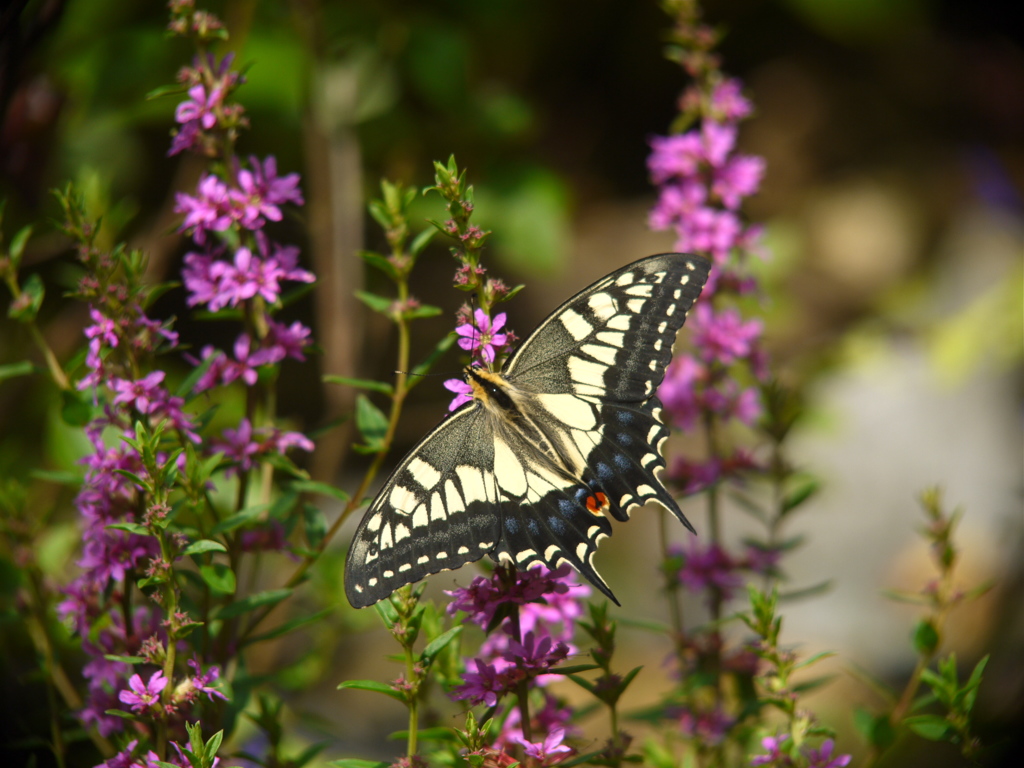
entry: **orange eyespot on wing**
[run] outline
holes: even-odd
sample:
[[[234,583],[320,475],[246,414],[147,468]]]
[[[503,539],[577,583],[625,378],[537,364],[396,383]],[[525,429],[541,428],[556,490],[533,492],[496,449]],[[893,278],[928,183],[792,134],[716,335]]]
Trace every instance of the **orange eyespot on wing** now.
[[[586,499],[586,505],[589,512],[594,515],[602,514],[609,506],[608,497],[602,492],[597,492]]]

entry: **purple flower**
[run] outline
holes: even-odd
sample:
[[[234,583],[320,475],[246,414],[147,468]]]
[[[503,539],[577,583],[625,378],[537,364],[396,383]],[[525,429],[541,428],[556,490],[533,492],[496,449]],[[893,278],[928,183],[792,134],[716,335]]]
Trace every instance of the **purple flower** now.
[[[768,754],[754,756],[750,762],[750,766],[758,766],[773,763],[780,765],[790,765],[791,761],[788,755],[781,751],[781,745],[789,738],[788,734],[784,734],[774,737],[766,737],[761,740],[762,747],[768,751]]]
[[[202,670],[198,657],[188,660],[188,665],[192,667],[195,673],[191,680],[192,689],[194,693],[206,693],[211,702],[216,698],[227,701],[227,696],[213,685],[219,677],[220,672],[219,667],[214,665],[209,667],[205,674]]]
[[[276,302],[280,294],[279,275],[275,265],[253,255],[250,249],[242,247],[235,252],[233,262],[217,261],[210,266],[210,276],[217,282],[219,296],[210,302],[210,308],[213,312],[228,304],[235,307],[240,302],[260,295],[270,304]]]
[[[524,748],[525,754],[544,766],[556,764],[573,752],[572,748],[562,743],[566,735],[564,728],[556,727],[550,731],[543,741],[538,743],[530,742],[521,737],[518,741]]]
[[[711,192],[720,199],[725,207],[731,210],[737,209],[744,198],[749,196],[758,190],[765,168],[765,164],[762,158],[750,156],[737,156],[727,160],[721,167],[715,170],[711,188]]]
[[[492,321],[483,310],[478,308],[474,313],[474,322],[462,324],[455,329],[456,334],[460,336],[458,343],[461,348],[482,359],[489,364],[494,362],[496,355],[496,351],[508,343],[508,334],[498,332],[504,327],[506,320],[506,313],[499,313]]]
[[[754,349],[754,342],[761,336],[763,325],[759,320],[744,321],[738,310],[731,308],[716,312],[709,303],[700,302],[696,305],[692,314],[693,342],[707,362],[716,361],[724,365],[729,365],[737,359],[748,357]]]
[[[231,474],[238,471],[247,471],[254,466],[257,458],[269,454],[283,454],[290,448],[294,447],[311,452],[315,447],[311,440],[300,433],[282,431],[272,427],[253,428],[249,420],[243,418],[237,430],[228,428],[223,431],[223,439],[213,441],[213,449],[224,453],[226,459],[235,463],[236,467],[229,468],[226,473]]]
[[[730,598],[735,590],[743,584],[738,572],[739,565],[718,544],[711,544],[704,550],[699,543],[693,543],[688,550],[676,547],[672,553],[683,558],[683,564],[677,575],[678,580],[690,590],[695,592],[713,588],[718,590],[724,599]]]
[[[494,665],[490,664],[483,660],[474,658],[469,661],[476,666],[476,672],[471,672],[467,669],[463,676],[464,684],[454,688],[451,697],[456,700],[468,700],[472,705],[485,704],[492,707],[497,704],[498,697],[506,692],[507,681],[498,672]]]
[[[195,121],[203,130],[210,130],[216,125],[217,119],[214,109],[223,101],[224,91],[222,87],[214,88],[207,98],[205,86],[198,84],[188,90],[189,99],[179,104],[175,111],[175,120],[179,123],[183,124]]]
[[[160,694],[166,686],[168,681],[161,670],[157,670],[150,678],[148,682],[144,684],[139,674],[132,675],[128,682],[130,690],[122,690],[119,694],[120,701],[129,705],[134,712],[138,713],[159,703]]]
[[[716,746],[722,743],[736,721],[722,709],[718,707],[710,711],[695,711],[685,706],[678,715],[680,729],[683,733],[692,738],[699,739],[703,746]]]
[[[301,361],[306,360],[303,350],[311,343],[310,336],[312,331],[297,320],[287,326],[272,320],[267,320],[268,332],[263,341],[264,349],[254,354],[250,360],[255,365],[269,364],[278,362],[286,358],[291,358]]]
[[[700,135],[695,131],[664,137],[651,137],[650,142],[652,152],[647,161],[652,183],[663,184],[672,179],[681,179],[695,176],[705,155]]]
[[[452,399],[449,405],[449,411],[453,411],[462,405],[473,400],[473,391],[471,385],[462,379],[449,379],[444,382],[443,386],[450,391],[456,393],[456,397]]]
[[[834,741],[831,739],[826,739],[822,744],[820,749],[808,749],[805,753],[809,761],[809,768],[844,768],[852,761],[852,755],[847,754],[843,755],[838,755],[833,758]]]
[[[538,710],[532,712],[531,723],[535,732],[543,732],[550,733],[557,728],[562,730],[566,735],[577,736],[581,735],[581,730],[571,722],[575,712],[567,706],[562,706],[557,698],[547,690],[541,690],[544,700],[544,706]],[[523,743],[524,737],[521,726],[521,710],[516,707],[510,709],[502,724],[502,729],[495,742],[496,746],[504,747],[511,743]]]
[[[128,404],[140,413],[145,414],[151,413],[159,402],[164,399],[164,392],[160,386],[165,376],[164,371],[154,371],[142,379],[135,381],[120,379],[114,379],[111,383],[111,389],[116,393],[113,402],[115,404]]]
[[[742,94],[742,87],[740,81],[734,78],[725,78],[713,88],[710,102],[711,110],[716,119],[731,122],[738,121],[750,115],[752,111],[752,105]]]
[[[678,355],[668,366],[663,380],[658,390],[658,397],[672,417],[672,424],[683,430],[688,430],[696,423],[701,413],[702,403],[698,395],[697,386],[706,376],[706,368],[690,355]]]
[[[175,212],[184,214],[184,219],[180,227],[181,231],[192,230],[194,240],[202,245],[206,240],[206,231],[225,231],[234,220],[232,199],[227,185],[213,174],[206,174],[201,179],[197,189],[198,195],[194,197],[183,193],[177,193]]]
[[[98,346],[100,342],[104,342],[109,346],[115,348],[118,346],[119,342],[117,331],[117,324],[111,319],[106,317],[94,307],[90,306],[89,311],[90,316],[94,322],[94,325],[88,326],[84,331],[85,336],[92,341]]]
[[[95,768],[155,768],[159,765],[160,757],[150,749],[144,754],[135,754],[138,747],[138,740],[134,739],[127,744],[125,749],[106,761],[96,766]]]
[[[257,157],[250,157],[251,170],[242,169],[236,174],[239,190],[233,196],[240,210],[239,221],[244,228],[256,230],[262,227],[266,220],[279,221],[283,217],[279,205],[290,202],[302,206],[304,202],[299,186],[299,177],[296,172],[282,177],[277,176],[276,158],[268,156],[262,165]]]
[[[460,611],[469,614],[467,618],[483,628],[489,626],[499,607],[506,603],[522,606],[535,601],[550,599],[553,595],[564,594],[579,584],[574,583],[570,566],[564,564],[555,570],[550,570],[541,564],[522,571],[517,571],[515,583],[508,585],[497,572],[490,577],[479,576],[474,578],[469,587],[445,592],[453,599],[447,608],[448,615],[453,616]]]
[[[219,288],[219,280],[212,272],[214,257],[205,253],[189,252],[184,256],[182,273],[183,283],[187,292],[187,303],[189,307],[201,304],[208,304],[218,300]]]

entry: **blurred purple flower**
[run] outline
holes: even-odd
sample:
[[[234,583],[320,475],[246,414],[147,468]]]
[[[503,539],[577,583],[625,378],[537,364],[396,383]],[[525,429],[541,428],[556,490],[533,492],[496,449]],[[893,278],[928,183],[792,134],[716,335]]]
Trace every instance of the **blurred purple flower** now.
[[[290,448],[294,447],[311,452],[315,447],[311,440],[299,433],[282,431],[270,426],[254,428],[248,419],[243,418],[239,424],[238,429],[224,428],[221,440],[213,440],[212,450],[223,452],[227,460],[232,462],[237,466],[227,469],[228,474],[251,469],[259,457],[271,454],[283,454]]]
[[[210,231],[222,231],[227,229],[235,219],[232,198],[226,184],[215,175],[205,173],[198,185],[195,197],[180,192],[176,194],[175,212],[185,214],[180,228],[181,232],[191,230],[193,239],[202,246],[206,241],[206,233]]]
[[[215,665],[210,666],[205,673],[202,670],[200,662],[195,656],[187,662],[194,672],[191,682],[193,694],[206,693],[211,702],[216,698],[226,701],[228,700],[227,696],[221,691],[213,686],[219,677],[220,673],[219,667]]]
[[[113,378],[110,385],[115,395],[112,403],[128,405],[140,413],[147,414],[153,411],[160,400],[164,399],[164,392],[160,386],[165,376],[165,372],[157,370],[136,381]]]
[[[572,748],[562,743],[566,735],[565,729],[556,727],[549,732],[542,742],[534,743],[521,738],[517,742],[523,746],[526,756],[535,760],[542,766],[547,766],[556,764],[573,752]]]
[[[750,766],[758,766],[773,763],[777,765],[791,765],[791,760],[788,755],[781,751],[781,745],[789,738],[788,733],[773,737],[766,737],[761,740],[762,747],[767,750],[767,754],[754,756],[750,761]]]
[[[134,739],[128,743],[124,749],[106,761],[94,767],[97,768],[155,768],[159,765],[160,759],[156,753],[149,749],[146,753],[135,754],[138,747],[138,740]]]
[[[736,722],[735,718],[728,715],[720,706],[710,711],[695,711],[688,707],[683,707],[678,714],[678,718],[680,730],[689,737],[699,740],[703,747],[713,747],[723,743],[729,731]]]
[[[723,599],[729,599],[737,588],[742,587],[742,580],[738,571],[740,567],[721,546],[713,543],[704,549],[698,542],[693,542],[688,549],[676,546],[672,548],[672,554],[682,559],[682,566],[677,574],[678,580],[693,592],[715,589],[720,593]]]
[[[267,220],[278,221],[282,219],[280,204],[289,203],[302,206],[304,202],[299,185],[299,175],[295,172],[282,177],[277,176],[276,158],[270,155],[261,164],[258,158],[250,157],[251,169],[240,169],[236,174],[238,189],[233,196],[239,208],[238,222],[245,228],[252,230],[261,228]]]
[[[741,358],[745,358],[753,352],[754,344],[761,335],[763,326],[759,320],[744,321],[738,310],[730,308],[716,312],[709,303],[699,302],[692,311],[693,344],[700,352],[706,362],[714,361],[726,366]]]
[[[217,117],[214,110],[222,103],[224,95],[224,87],[215,87],[207,97],[207,90],[202,84],[198,84],[188,89],[189,99],[178,104],[175,111],[175,119],[178,123],[185,124],[195,121],[202,130],[211,130],[217,124]]]
[[[819,749],[808,749],[805,753],[809,761],[808,768],[844,768],[852,761],[852,755],[848,754],[842,755],[832,756],[835,745],[833,739],[825,739]]]

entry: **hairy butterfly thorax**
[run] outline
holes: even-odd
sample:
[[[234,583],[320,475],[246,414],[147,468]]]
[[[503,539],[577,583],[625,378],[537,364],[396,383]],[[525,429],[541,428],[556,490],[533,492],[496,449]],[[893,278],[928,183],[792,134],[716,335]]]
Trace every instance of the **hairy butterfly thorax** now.
[[[599,541],[612,533],[608,515],[625,522],[633,508],[656,501],[693,529],[659,478],[665,464],[661,449],[669,430],[661,421],[661,405],[655,394],[671,356],[676,334],[707,278],[710,265],[703,257],[664,253],[639,260],[608,275],[561,304],[509,357],[500,372],[469,366],[463,371],[473,397],[438,425],[399,464],[367,511],[354,537],[346,565],[346,595],[355,607],[371,605],[399,587],[439,571],[453,569],[484,556],[522,568],[541,562],[552,569],[567,561],[614,602],[615,597],[591,563]]]

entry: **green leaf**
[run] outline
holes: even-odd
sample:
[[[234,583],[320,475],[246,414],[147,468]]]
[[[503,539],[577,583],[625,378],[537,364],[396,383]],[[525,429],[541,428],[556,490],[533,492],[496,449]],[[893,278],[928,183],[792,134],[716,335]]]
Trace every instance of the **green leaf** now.
[[[233,514],[213,527],[211,534],[216,535],[231,531],[248,523],[255,519],[268,509],[270,505],[264,504],[258,504]]]
[[[784,497],[781,503],[780,512],[780,516],[785,516],[803,504],[816,494],[820,489],[820,484],[816,481],[812,480],[807,482]]]
[[[0,365],[0,381],[30,374],[36,370],[35,366],[29,361],[23,361],[4,365]]]
[[[197,555],[207,552],[227,552],[226,547],[219,542],[207,539],[203,539],[191,543],[183,550],[182,555],[187,556]]]
[[[137,716],[132,713],[123,710],[115,709],[107,709],[104,714],[121,718],[126,720],[137,721],[141,720]]]
[[[429,741],[455,743],[458,739],[458,735],[452,728],[443,726],[438,726],[434,727],[417,729],[417,738],[421,741],[425,740]],[[407,741],[408,737],[408,730],[400,730],[388,734],[387,739],[397,741]]]
[[[896,736],[895,730],[885,714],[875,714],[862,707],[857,707],[854,712],[854,723],[857,730],[868,743],[879,751],[883,751],[894,743]]]
[[[353,758],[347,758],[327,762],[328,764],[337,768],[389,768],[392,763],[386,762],[382,762]]]
[[[159,98],[166,95],[182,93],[185,91],[185,86],[180,83],[160,86],[147,92],[144,98],[148,100]]]
[[[203,359],[179,385],[175,391],[175,395],[184,399],[186,403],[190,401],[202,393],[195,391],[195,388],[201,378],[205,375],[218,359],[224,356],[224,352],[215,352],[204,359]]]
[[[327,608],[307,616],[303,616],[289,621],[263,634],[249,638],[245,644],[253,644],[283,636],[296,630],[308,624],[318,623],[328,616],[333,613],[333,609]]]
[[[25,323],[29,323],[34,321],[44,298],[45,290],[42,280],[37,273],[32,273],[27,279],[22,287],[22,294],[19,299],[9,305],[8,312],[9,317]]]
[[[236,589],[236,580],[234,572],[225,564],[217,563],[210,565],[203,564],[198,569],[203,580],[215,594],[230,595],[234,593]]]
[[[290,596],[293,590],[289,589],[276,589],[257,593],[224,606],[217,614],[216,618],[221,619],[233,618],[261,607],[275,605]]]
[[[388,429],[388,420],[382,411],[363,395],[358,395],[356,402],[356,412],[355,416],[356,424],[367,446],[375,450],[383,449],[383,441]]]
[[[370,390],[392,395],[394,391],[394,387],[389,383],[372,380],[354,378],[336,375],[324,375],[322,378],[325,383],[339,384],[356,388]]]
[[[111,654],[105,654],[104,658],[109,661],[119,662],[131,665],[145,663],[146,659],[144,657],[136,656],[126,656]]]
[[[404,314],[407,319],[417,319],[433,317],[440,315],[442,313],[442,309],[438,307],[430,305],[420,305],[420,306],[407,310]]]
[[[387,316],[391,318],[394,300],[392,299],[368,292],[362,291],[356,291],[355,294],[359,299],[371,309]]]
[[[561,674],[567,676],[589,671],[600,668],[599,665],[593,664],[579,664],[560,667],[556,667],[549,670],[549,674]]]
[[[15,271],[19,269],[24,250],[32,234],[33,227],[31,224],[23,227],[13,237],[8,251],[11,261],[12,266]]]
[[[793,666],[794,670],[810,666],[824,659],[832,657],[836,655],[835,652],[827,651],[817,653],[798,663]]]
[[[939,644],[939,635],[937,631],[930,621],[926,620],[921,620],[917,625],[913,633],[913,644],[918,653],[922,655],[928,655],[934,652],[937,648]]]
[[[395,690],[385,683],[373,680],[352,680],[341,683],[338,687],[339,690],[344,689],[351,689],[364,690],[382,693],[395,699],[402,702],[406,701],[405,695]]]
[[[83,427],[92,420],[94,409],[91,402],[82,397],[78,392],[71,390],[62,390],[61,395],[62,402],[61,411],[61,417],[66,424],[73,427]]]
[[[73,471],[59,470],[46,470],[36,469],[29,472],[31,478],[63,485],[74,486],[79,486],[83,481],[83,476]]]
[[[436,656],[451,642],[460,634],[463,628],[462,626],[456,626],[443,633],[427,644],[420,657],[420,661],[425,665],[431,664]]]
[[[904,724],[908,727],[916,734],[928,740],[937,741],[944,739],[953,732],[950,725],[943,717],[936,715],[925,715],[912,716],[905,718]]]
[[[426,228],[416,235],[409,247],[409,251],[413,256],[417,256],[433,238],[436,233],[436,229]]]
[[[326,518],[322,510],[314,505],[306,503],[303,507],[303,518],[306,538],[309,545],[314,548],[319,547],[325,537],[327,528]]]
[[[150,536],[152,535],[149,530],[144,526],[136,523],[126,522],[121,523],[116,523],[105,526],[107,529],[120,530],[142,536]]]
[[[964,687],[965,696],[964,701],[963,710],[968,713],[972,711],[980,684],[982,681],[982,676],[989,659],[989,655],[985,655],[976,665]]]
[[[376,252],[362,250],[357,252],[360,258],[369,265],[381,271],[392,280],[396,280],[397,274],[394,266],[388,258]],[[375,215],[374,207],[371,203],[370,209],[371,213]],[[383,223],[381,227],[388,228],[388,224]]]
[[[296,491],[308,493],[324,495],[343,502],[348,501],[350,495],[343,490],[324,482],[308,480],[299,480],[291,482],[291,488]]]

